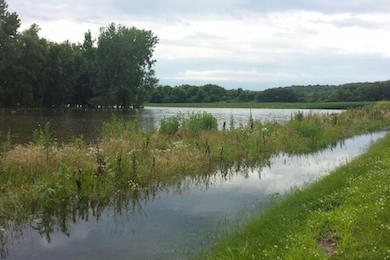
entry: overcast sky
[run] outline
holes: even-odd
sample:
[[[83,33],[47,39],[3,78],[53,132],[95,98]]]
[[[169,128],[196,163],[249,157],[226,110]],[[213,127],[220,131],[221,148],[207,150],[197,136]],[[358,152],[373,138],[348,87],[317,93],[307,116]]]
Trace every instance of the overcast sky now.
[[[155,69],[161,84],[169,84],[173,85],[187,83],[195,84],[216,83],[228,88],[240,88],[259,90],[264,88],[297,84],[331,84],[361,81],[373,81],[390,79],[390,0],[222,0],[195,0],[191,1],[177,0],[32,0],[8,0],[9,9],[18,13],[22,21],[22,30],[34,22],[41,26],[41,36],[60,42],[68,39],[73,42],[82,41],[84,32],[89,29],[97,36],[99,28],[111,22],[152,30],[161,40],[155,51],[157,62]]]

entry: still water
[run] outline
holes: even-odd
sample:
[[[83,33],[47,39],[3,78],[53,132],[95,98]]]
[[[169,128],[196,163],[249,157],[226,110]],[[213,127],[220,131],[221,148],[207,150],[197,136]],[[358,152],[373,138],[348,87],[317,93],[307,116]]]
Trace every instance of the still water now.
[[[44,110],[28,110],[20,109],[16,110],[4,109],[0,110],[0,143],[5,140],[8,130],[12,131],[11,132],[14,143],[24,143],[32,140],[32,131],[42,126],[47,122],[50,122],[57,138],[58,142],[69,142],[76,136],[82,135],[87,142],[94,142],[99,136],[103,122],[111,121],[113,115],[124,120],[139,120],[141,126],[145,129],[155,126],[157,127],[161,119],[165,116],[173,116],[181,113],[185,115],[189,113],[206,111],[212,114],[217,118],[219,125],[222,125],[224,121],[229,122],[231,115],[233,115],[236,124],[248,122],[250,111],[249,109],[237,109],[223,108],[219,109],[207,108],[167,108],[147,107],[137,111],[123,111],[71,110],[56,109]],[[268,120],[283,122],[289,120],[291,115],[300,111],[307,113],[339,113],[343,110],[315,110],[281,109],[252,109],[252,114],[254,119],[263,121]]]
[[[98,218],[90,216],[88,220],[77,217],[67,219],[67,228],[61,232],[59,227],[49,231],[50,239],[36,230],[33,223],[26,224],[19,235],[9,241],[7,259],[182,259],[195,254],[198,250],[205,249],[225,232],[229,232],[254,214],[259,214],[270,200],[314,181],[366,151],[372,143],[385,136],[385,131],[372,134],[353,137],[321,151],[306,156],[296,156],[281,154],[274,156],[261,168],[241,170],[227,174],[218,172],[203,178],[199,177],[188,178],[179,183],[160,190],[152,197],[140,199],[129,207],[123,204],[118,212],[118,205],[109,205],[103,209]]]

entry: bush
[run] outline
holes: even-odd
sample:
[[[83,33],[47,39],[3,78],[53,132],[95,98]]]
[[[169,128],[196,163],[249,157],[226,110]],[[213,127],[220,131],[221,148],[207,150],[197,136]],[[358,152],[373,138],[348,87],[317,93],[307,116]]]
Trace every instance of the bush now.
[[[212,130],[217,129],[217,121],[215,117],[209,113],[205,112],[201,113],[195,113],[191,114],[188,118],[184,120],[183,126],[189,130],[192,134],[197,134],[202,130]]]
[[[172,116],[174,117],[162,118],[160,122],[160,127],[159,132],[162,134],[170,135],[174,135],[179,129],[179,125],[180,126],[178,118],[176,116]]]

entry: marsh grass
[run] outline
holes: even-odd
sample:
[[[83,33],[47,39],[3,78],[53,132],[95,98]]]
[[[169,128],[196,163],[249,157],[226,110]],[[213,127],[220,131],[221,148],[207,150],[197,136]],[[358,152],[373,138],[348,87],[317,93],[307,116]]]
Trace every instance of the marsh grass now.
[[[180,124],[179,120],[177,116],[167,118],[165,117],[161,119],[160,124],[159,132],[162,134],[168,135],[172,135],[176,133],[179,130]]]
[[[2,146],[2,152],[5,153],[12,149],[12,140],[11,131],[12,130],[8,129],[7,135],[5,140]]]
[[[216,130],[217,128],[217,122],[216,118],[209,113],[205,112],[201,113],[193,113],[191,114],[183,120],[182,124],[182,128],[188,130],[190,134],[195,135],[199,134],[202,131],[212,130]]]
[[[250,120],[247,125],[218,131],[216,119],[208,113],[196,114],[163,119],[165,126],[159,131],[153,128],[147,132],[142,131],[137,122],[114,119],[110,122],[103,125],[101,139],[96,145],[86,145],[81,138],[76,138],[72,144],[58,145],[48,123],[43,129],[35,130],[36,142],[23,145],[17,145],[2,154],[0,160],[0,228],[10,221],[20,223],[25,222],[37,217],[45,220],[41,227],[47,235],[57,222],[64,230],[67,216],[74,218],[78,214],[86,218],[88,205],[95,211],[93,215],[97,217],[105,205],[115,203],[121,204],[143,196],[156,196],[156,192],[165,185],[178,182],[186,176],[205,176],[216,171],[227,172],[233,168],[237,171],[254,167],[262,167],[270,156],[279,152],[290,153],[308,153],[325,147],[338,141],[351,136],[383,129],[390,126],[390,103],[383,102],[370,106],[352,110],[336,115],[295,115],[286,124]]]

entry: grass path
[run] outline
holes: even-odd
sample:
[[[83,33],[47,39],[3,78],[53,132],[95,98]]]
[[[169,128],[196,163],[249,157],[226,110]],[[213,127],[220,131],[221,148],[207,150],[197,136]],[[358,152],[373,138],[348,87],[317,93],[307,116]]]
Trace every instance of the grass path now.
[[[390,259],[390,134],[370,148],[368,152],[302,191],[298,191],[284,199],[282,203],[273,207],[263,215],[252,221],[243,229],[219,242],[203,257],[215,259],[321,259],[325,258],[344,259]]]

